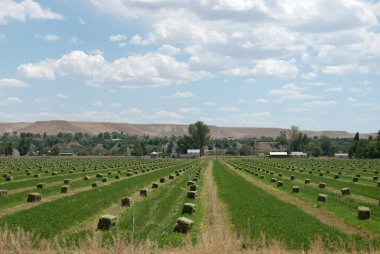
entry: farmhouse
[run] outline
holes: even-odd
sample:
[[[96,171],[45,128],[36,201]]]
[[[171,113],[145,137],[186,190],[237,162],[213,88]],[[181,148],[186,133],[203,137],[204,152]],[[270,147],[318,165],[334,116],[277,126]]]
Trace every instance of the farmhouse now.
[[[270,152],[269,157],[272,158],[283,158],[288,157],[288,156],[287,152]]]
[[[187,149],[187,154],[191,157],[200,157],[200,149]]]
[[[348,153],[335,153],[334,157],[336,158],[343,159],[348,159],[349,158]]]
[[[307,153],[301,152],[291,152],[290,156],[293,157],[307,157]]]

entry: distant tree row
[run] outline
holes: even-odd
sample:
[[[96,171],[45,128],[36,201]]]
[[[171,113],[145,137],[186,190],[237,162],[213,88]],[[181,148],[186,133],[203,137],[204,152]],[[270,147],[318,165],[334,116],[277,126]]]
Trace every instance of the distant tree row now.
[[[359,137],[359,133],[357,132],[354,138],[354,143],[349,150],[349,154],[350,158],[368,158],[372,159],[376,158],[380,158],[380,131],[379,129],[376,139],[369,135],[368,139],[360,139]]]

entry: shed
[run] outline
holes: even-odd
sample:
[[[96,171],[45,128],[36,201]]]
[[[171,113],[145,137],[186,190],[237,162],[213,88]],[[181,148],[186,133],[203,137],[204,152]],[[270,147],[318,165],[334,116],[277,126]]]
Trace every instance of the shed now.
[[[159,153],[155,152],[154,152],[150,153],[151,160],[152,159],[159,159]]]
[[[288,156],[287,152],[270,152],[269,157],[272,158],[283,158],[288,157]]]
[[[191,157],[200,157],[200,149],[187,149],[187,154]]]
[[[293,157],[307,157],[307,153],[301,152],[291,152],[290,156]]]
[[[348,159],[349,157],[348,153],[335,153],[334,157],[337,158],[344,159]]]

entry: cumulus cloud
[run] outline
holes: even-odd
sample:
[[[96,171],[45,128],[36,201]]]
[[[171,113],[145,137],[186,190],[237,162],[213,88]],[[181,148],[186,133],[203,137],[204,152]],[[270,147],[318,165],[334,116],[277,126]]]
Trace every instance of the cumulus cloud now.
[[[49,59],[33,64],[32,63],[20,65],[17,71],[22,75],[31,78],[38,78],[54,80],[58,76],[66,77],[84,80],[90,85],[99,86],[111,83],[117,86],[124,87],[159,86],[164,86],[184,83],[208,77],[208,73],[201,71],[190,71],[188,63],[178,61],[173,57],[156,53],[150,53],[140,56],[130,56],[126,58],[117,59],[112,62],[108,62],[102,55],[96,54],[92,55],[81,51],[73,51],[68,54],[64,55],[59,59]]]
[[[17,2],[12,0],[1,0],[0,17],[0,25],[5,25],[11,20],[25,21],[28,19],[51,19],[49,20],[63,19],[63,16],[61,14],[54,12],[47,8],[47,9],[42,8],[39,3],[32,0],[26,0]]]
[[[298,71],[299,71],[294,59],[288,61],[272,59],[267,59],[263,60],[259,60],[256,64],[254,68],[240,67],[235,68],[228,71],[225,73],[235,76],[247,77],[264,76],[272,76],[282,78],[293,78],[297,75]]]
[[[122,34],[114,34],[116,35],[112,35],[109,37],[109,41],[112,42],[119,42],[127,40],[127,36],[126,36]]]
[[[192,98],[196,97],[192,92],[186,91],[182,91],[184,92],[178,91],[180,92],[177,92],[169,96],[163,96],[163,98],[174,99],[181,99]]]
[[[300,88],[293,84],[288,84],[279,89],[273,89],[269,91],[268,95],[276,98],[280,100],[310,100],[317,99],[320,97],[318,96],[313,95],[305,93],[304,93],[303,89]]]
[[[22,81],[15,79],[9,79],[3,78],[5,79],[0,79],[0,88],[21,88],[30,87],[30,85]]]
[[[104,103],[100,101],[97,101],[93,103],[92,106],[97,107],[101,107],[105,104]]]
[[[219,107],[218,110],[224,112],[237,112],[239,111],[238,108],[237,108],[233,106],[221,106],[223,107]]]
[[[264,98],[259,98],[255,100],[255,103],[258,104],[269,104],[270,102],[270,101]]]
[[[3,106],[15,104],[19,104],[24,102],[25,101],[18,97],[7,97],[7,98],[1,101],[0,102],[0,106]]]
[[[54,34],[41,35],[35,34],[35,36],[34,34],[35,38],[49,42],[53,42],[58,40],[60,39],[59,36],[58,36]]]
[[[349,65],[341,65],[331,66],[327,66],[323,68],[322,73],[326,74],[330,74],[341,75],[354,72],[363,73],[367,73],[369,72],[369,68],[366,66],[360,66],[357,64],[351,64]]]

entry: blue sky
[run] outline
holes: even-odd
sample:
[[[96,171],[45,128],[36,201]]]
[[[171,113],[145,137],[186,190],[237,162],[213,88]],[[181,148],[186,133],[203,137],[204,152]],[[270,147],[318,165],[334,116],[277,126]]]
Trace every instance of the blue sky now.
[[[345,130],[353,132],[376,132],[380,127],[380,5],[377,1],[335,0],[267,0],[77,0],[45,1],[29,0],[0,0],[0,122],[28,122],[58,119],[81,121],[102,121],[136,123],[175,123],[186,124],[201,120],[210,125],[227,126],[288,128],[294,124],[305,130]]]

